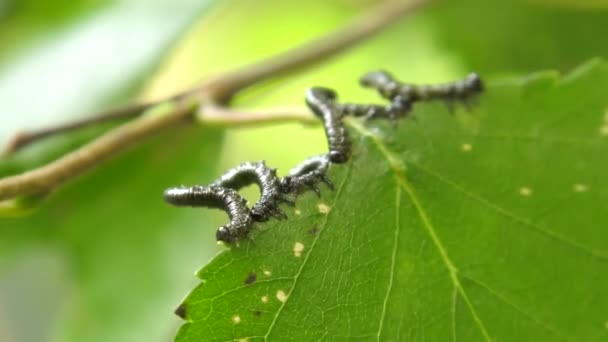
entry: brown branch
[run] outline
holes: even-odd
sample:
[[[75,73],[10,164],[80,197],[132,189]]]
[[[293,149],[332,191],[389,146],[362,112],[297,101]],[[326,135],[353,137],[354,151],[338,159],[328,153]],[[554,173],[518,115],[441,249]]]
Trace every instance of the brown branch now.
[[[144,115],[109,131],[93,141],[66,155],[46,165],[21,174],[0,179],[0,201],[20,196],[49,191],[69,180],[91,169],[146,137],[171,126],[187,121],[194,112],[194,104],[199,105],[206,103],[227,103],[233,95],[252,84],[298,70],[304,67],[326,60],[330,57],[353,46],[392,23],[402,16],[428,2],[428,0],[412,0],[408,2],[394,1],[383,3],[343,28],[322,38],[289,51],[232,72],[228,72],[202,84],[194,89],[172,96],[174,109],[161,115]],[[127,107],[114,111],[125,116],[134,115],[136,106]],[[283,117],[297,114],[288,114],[284,113]],[[241,115],[242,120],[251,121]],[[66,130],[56,129],[54,133]],[[146,108],[154,104],[148,103]]]
[[[98,138],[74,151],[48,164],[38,168],[21,174],[0,179],[0,201],[23,195],[26,195],[48,191],[100,164],[110,157],[126,149],[150,134],[187,121],[196,110],[195,106],[183,103],[164,113],[153,113],[153,115],[144,115],[115,129],[109,131]]]
[[[70,122],[37,130],[20,132],[16,133],[7,145],[2,155],[5,157],[14,153],[20,149],[25,147],[30,144],[47,137],[60,133],[76,130],[82,128],[96,125],[105,122],[121,119],[132,118],[138,115],[156,103],[142,103],[140,104],[133,104],[103,112],[96,113],[87,117]]]

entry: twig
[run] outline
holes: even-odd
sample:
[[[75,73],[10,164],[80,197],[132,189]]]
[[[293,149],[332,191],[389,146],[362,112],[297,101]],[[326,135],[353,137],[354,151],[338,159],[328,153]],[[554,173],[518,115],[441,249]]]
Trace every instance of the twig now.
[[[151,102],[149,103],[133,104],[107,111],[96,113],[88,117],[79,119],[68,123],[32,131],[17,132],[7,145],[2,155],[5,157],[14,153],[20,149],[38,140],[60,133],[71,131],[109,121],[134,117],[156,104]]]
[[[5,200],[18,196],[44,192],[50,190],[96,166],[112,156],[128,148],[144,137],[158,131],[187,121],[196,110],[195,106],[184,103],[168,110],[164,113],[153,113],[153,115],[145,115],[114,129],[109,131],[98,138],[76,150],[48,164],[38,168],[21,174],[0,179],[0,200]]]
[[[49,191],[69,180],[100,164],[107,159],[139,141],[145,137],[189,119],[194,112],[192,104],[203,105],[207,103],[226,104],[234,94],[252,84],[288,73],[327,59],[332,56],[353,46],[392,23],[402,16],[428,2],[428,0],[413,0],[409,2],[395,1],[383,3],[343,28],[322,38],[289,51],[240,69],[220,75],[189,91],[172,96],[175,109],[160,115],[142,116],[109,131],[93,141],[66,155],[44,166],[21,174],[0,179],[0,201],[19,196]],[[267,116],[266,120],[275,120]],[[249,121],[241,116],[242,120]]]
[[[271,123],[294,122],[298,122],[306,124],[319,124],[321,121],[310,113],[310,111],[303,107],[283,108],[277,108],[262,110],[243,110],[223,107],[215,105],[208,105],[200,108],[197,119],[202,125],[209,126],[249,127]]]

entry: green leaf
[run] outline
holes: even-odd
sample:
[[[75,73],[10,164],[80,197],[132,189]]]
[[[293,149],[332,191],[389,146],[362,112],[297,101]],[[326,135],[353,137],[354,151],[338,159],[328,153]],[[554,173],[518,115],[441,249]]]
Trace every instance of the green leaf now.
[[[557,340],[596,341],[608,339],[608,298],[601,293],[608,285],[608,232],[608,183],[604,174],[608,166],[608,100],[604,94],[608,84],[608,63],[594,61],[560,80],[555,73],[539,73],[524,80],[490,84],[472,113],[460,109],[451,117],[442,104],[418,104],[414,110],[415,120],[402,121],[396,130],[389,123],[349,121],[354,153],[349,164],[332,166],[329,175],[336,185],[336,192],[325,190],[320,200],[310,193],[299,198],[297,211],[288,209],[290,220],[260,224],[253,241],[246,241],[222,253],[198,272],[201,282],[175,311],[187,321],[177,333],[176,341],[225,340],[361,340]]]
[[[80,17],[85,16],[94,10],[109,4],[110,0],[104,2],[87,0],[59,0],[51,2],[42,2],[38,0],[3,0],[0,4],[0,43],[3,48],[0,52],[0,64],[13,57],[28,47],[40,40],[50,36],[75,21]]]
[[[452,53],[460,57],[468,67],[484,74],[488,72],[510,74],[534,71],[540,69],[549,69],[568,70],[593,57],[608,58],[608,49],[606,44],[599,44],[592,38],[608,35],[608,26],[603,24],[608,20],[608,8],[600,6],[584,5],[582,1],[577,1],[578,6],[549,6],[541,0],[490,1],[478,0],[466,0],[464,1],[444,1],[436,5],[426,14],[427,18],[436,28],[436,38]]]

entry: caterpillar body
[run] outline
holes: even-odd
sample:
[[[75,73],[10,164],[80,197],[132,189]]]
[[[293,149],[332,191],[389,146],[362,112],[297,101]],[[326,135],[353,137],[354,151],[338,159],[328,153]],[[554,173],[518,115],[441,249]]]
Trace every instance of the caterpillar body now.
[[[169,188],[164,193],[164,197],[165,201],[173,205],[178,206],[204,207],[211,208],[220,209],[226,212],[230,218],[230,223],[219,228],[216,233],[217,240],[229,243],[239,239],[247,235],[252,225],[252,218],[245,199],[235,190],[227,188],[215,186],[199,186],[195,186],[187,187],[186,186]]]
[[[338,108],[334,102],[337,98],[336,92],[329,88],[317,87],[312,87],[306,93],[306,104],[316,116],[322,119],[329,148],[329,160],[333,163],[344,163],[350,158],[350,147],[351,145],[348,133],[342,121],[342,116]]]
[[[450,103],[457,100],[465,102],[473,96],[483,91],[483,82],[477,73],[471,73],[463,79],[447,83],[428,85],[418,85],[399,82],[390,74],[384,71],[374,71],[363,75],[360,79],[360,84],[365,87],[376,89],[382,97],[394,102],[403,102],[411,104],[420,101],[427,101],[439,99],[444,100]]]
[[[258,162],[245,162],[229,170],[218,179],[211,184],[212,186],[225,187],[236,190],[239,190],[244,187],[253,184],[257,184],[260,189],[260,199],[252,206],[250,214],[253,220],[260,222],[267,221],[270,217],[287,218],[286,214],[278,207],[278,203],[286,203],[293,206],[295,203],[284,196],[280,188],[280,181],[276,174],[276,169],[271,169],[267,167],[264,161]]]
[[[288,175],[281,180],[281,186],[282,192],[299,194],[307,189],[314,191],[320,197],[320,191],[316,184],[322,181],[329,188],[333,190],[334,188],[333,184],[329,179],[326,174],[329,164],[329,160],[328,155],[322,155],[314,156],[309,158],[291,170]]]

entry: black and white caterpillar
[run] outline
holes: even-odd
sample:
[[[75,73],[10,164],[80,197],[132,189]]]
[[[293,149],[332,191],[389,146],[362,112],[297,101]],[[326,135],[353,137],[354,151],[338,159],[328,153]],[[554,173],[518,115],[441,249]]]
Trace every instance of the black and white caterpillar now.
[[[250,215],[254,221],[261,222],[266,221],[273,216],[284,220],[287,216],[278,206],[279,203],[285,203],[294,206],[294,202],[286,197],[280,186],[280,180],[277,176],[276,169],[271,169],[267,167],[264,161],[259,162],[246,162],[226,172],[217,180],[212,183],[211,186],[224,187],[237,190],[252,184],[257,184],[260,189],[260,198],[256,204],[251,208]]]
[[[219,228],[216,233],[216,237],[218,241],[231,242],[249,233],[253,222],[247,202],[237,191],[228,188],[213,186],[199,186],[195,185],[190,187],[175,187],[167,189],[164,193],[164,197],[165,201],[173,205],[180,206],[201,207],[214,208],[223,210],[229,215],[230,223]]]
[[[409,111],[415,102],[423,101],[442,100],[446,102],[451,111],[455,102],[461,102],[468,106],[468,101],[483,91],[483,82],[477,73],[471,73],[463,79],[448,83],[428,85],[418,85],[398,82],[390,73],[383,71],[374,71],[366,74],[359,79],[362,86],[371,88],[377,90],[380,95],[392,102],[393,105],[403,104]]]
[[[247,237],[255,222],[264,222],[273,217],[284,219],[288,216],[280,209],[279,204],[295,205],[295,196],[308,190],[320,195],[318,184],[323,183],[332,190],[334,186],[326,174],[330,163],[340,164],[348,161],[351,154],[351,143],[342,119],[346,116],[363,117],[367,119],[387,119],[393,122],[405,117],[411,112],[414,103],[421,101],[443,100],[452,108],[454,102],[461,102],[467,106],[470,99],[483,91],[483,84],[479,76],[473,72],[463,80],[437,85],[417,85],[402,83],[394,79],[389,73],[382,71],[374,71],[363,76],[360,80],[361,85],[377,90],[381,96],[391,102],[385,106],[373,104],[342,104],[337,101],[337,93],[332,89],[320,87],[312,87],[306,93],[305,101],[310,110],[322,120],[328,144],[328,153],[308,158],[298,166],[294,168],[283,178],[278,177],[275,169],[268,168],[264,161],[256,162],[247,162],[229,170],[208,186],[175,187],[167,189],[164,193],[165,201],[172,205],[183,206],[215,208],[223,210],[229,215],[230,223],[219,228],[216,234],[217,241],[231,243]],[[241,188],[255,183],[260,189],[260,198],[250,209],[247,202],[238,192]]]

